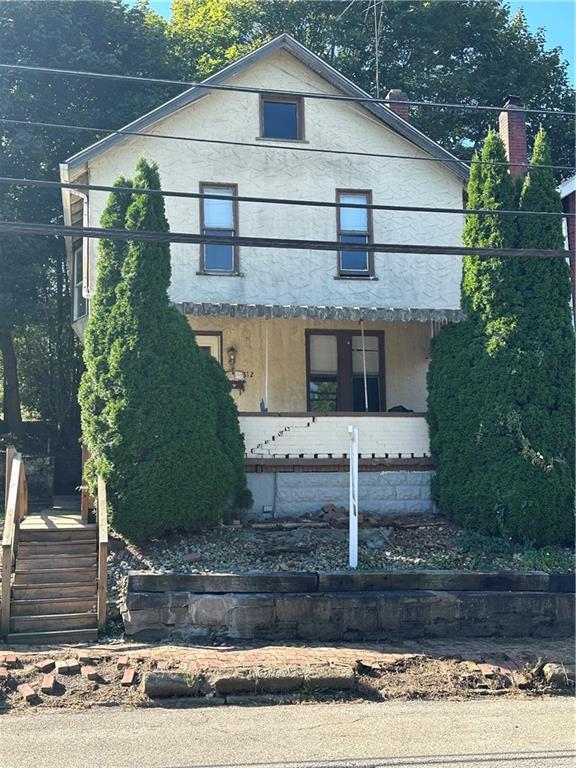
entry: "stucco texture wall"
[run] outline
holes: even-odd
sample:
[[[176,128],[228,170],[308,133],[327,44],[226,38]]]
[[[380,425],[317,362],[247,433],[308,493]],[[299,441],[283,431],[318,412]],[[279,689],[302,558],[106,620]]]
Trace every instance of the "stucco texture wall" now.
[[[346,155],[316,154],[275,148],[279,142],[259,139],[259,103],[257,94],[212,92],[156,125],[150,132],[248,142],[255,146],[239,147],[150,138],[129,138],[89,163],[90,183],[110,185],[121,174],[132,176],[138,158],[143,155],[158,162],[163,189],[198,192],[200,182],[237,183],[240,195],[335,201],[336,189],[372,189],[374,203],[462,207],[462,181],[442,163]],[[199,246],[172,244],[172,299],[176,302],[217,302],[399,308],[458,309],[461,258],[450,256],[410,256],[399,254],[375,254],[376,281],[335,280],[337,257],[333,252],[275,250],[242,248],[240,252],[240,276],[199,276]],[[293,146],[426,157],[425,153],[384,125],[358,105],[335,101],[305,100],[305,142]],[[336,240],[336,209],[240,203],[239,235]],[[381,242],[444,245],[459,245],[463,220],[459,215],[374,211],[374,239]],[[335,89],[284,50],[257,63],[233,79],[234,84],[281,89],[331,91]],[[166,209],[172,231],[199,232],[199,204],[197,200],[166,198]],[[106,199],[105,193],[92,193],[89,213],[91,225],[98,225]],[[96,242],[91,243],[91,286],[94,282]]]
[[[190,326],[198,333],[218,331],[222,333],[224,365],[227,369],[226,350],[233,346],[237,349],[236,369],[246,372],[248,376],[244,392],[233,391],[240,412],[258,411],[265,392],[265,356],[267,327],[269,358],[269,411],[306,412],[306,368],[305,329],[344,329],[359,332],[360,325],[334,321],[271,319],[237,319],[221,317],[188,317]],[[431,330],[431,323],[374,322],[366,325],[366,330],[384,331],[386,403],[388,408],[399,404],[418,412],[426,412],[426,376]]]

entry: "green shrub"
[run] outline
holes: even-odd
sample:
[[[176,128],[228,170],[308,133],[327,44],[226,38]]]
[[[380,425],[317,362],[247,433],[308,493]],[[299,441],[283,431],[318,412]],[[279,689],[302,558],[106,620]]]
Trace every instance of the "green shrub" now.
[[[111,312],[116,302],[116,290],[121,278],[121,269],[128,250],[128,243],[121,240],[99,240],[96,290],[90,306],[90,312],[84,336],[84,346],[83,351],[85,366],[79,389],[79,401],[81,409],[81,423],[83,440],[93,457],[101,455],[103,448],[110,440],[110,430],[103,413],[111,394],[111,384],[109,374],[109,359],[112,341]],[[123,228],[128,208],[131,201],[131,193],[115,192],[110,194],[100,222],[103,228]],[[85,470],[85,480],[94,494],[96,490],[94,459],[91,458]],[[131,187],[131,181],[121,177],[114,183],[116,187]]]
[[[467,257],[464,261],[461,301],[470,319],[456,326],[444,328],[433,342],[428,382],[431,446],[438,468],[433,485],[434,498],[445,513],[463,524],[486,534],[508,536],[535,544],[562,544],[572,540],[574,487],[573,336],[569,305],[570,285],[567,265],[563,260]],[[510,216],[478,216],[468,215],[463,239],[469,247],[514,246],[560,248],[562,242],[561,219],[520,218],[519,224]],[[513,185],[502,162],[505,153],[498,135],[489,133],[481,159],[495,164],[472,167],[468,204],[470,208],[514,209]],[[561,210],[552,175],[539,166],[551,163],[543,132],[537,137],[531,169],[522,190],[522,210]]]
[[[243,463],[239,463],[242,441],[233,407],[226,406],[223,389],[214,384],[218,378],[196,343],[194,335],[185,318],[169,303],[170,251],[168,243],[131,241],[128,245],[106,330],[111,344],[108,351],[106,400],[101,417],[106,429],[94,439],[96,468],[107,481],[111,524],[129,539],[140,540],[175,529],[192,531],[220,521],[226,506],[244,491]],[[125,228],[135,230],[168,231],[162,196],[134,194],[126,213]],[[151,189],[160,189],[157,167],[142,160],[138,164],[134,186]]]

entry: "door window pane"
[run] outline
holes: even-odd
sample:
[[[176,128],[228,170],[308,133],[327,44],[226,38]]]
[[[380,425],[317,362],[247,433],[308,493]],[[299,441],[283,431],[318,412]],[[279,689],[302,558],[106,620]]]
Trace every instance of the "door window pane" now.
[[[337,404],[338,386],[336,378],[313,376],[309,382],[309,394],[310,408],[313,411],[330,412],[337,410]]]
[[[379,341],[378,336],[364,335],[364,345],[365,355],[363,355],[362,335],[354,335],[352,338],[352,369],[354,374],[363,374],[364,370],[364,358],[365,356],[366,370],[367,374],[378,374],[380,366],[379,353]]]
[[[337,339],[336,335],[322,334],[311,334],[309,339],[310,347],[310,373],[333,374],[337,373],[338,368],[337,357]]]
[[[353,397],[352,410],[356,412],[366,412],[364,411],[375,412],[380,411],[380,379],[376,376],[368,376],[366,382],[366,386],[368,398],[368,407],[366,410],[366,401],[364,383],[364,376],[353,376],[352,387],[352,395]]]
[[[275,101],[271,99],[263,99],[262,104],[262,136],[266,138],[291,139],[293,140],[301,138],[299,134],[299,113],[300,103],[297,101],[292,102],[286,101]]]

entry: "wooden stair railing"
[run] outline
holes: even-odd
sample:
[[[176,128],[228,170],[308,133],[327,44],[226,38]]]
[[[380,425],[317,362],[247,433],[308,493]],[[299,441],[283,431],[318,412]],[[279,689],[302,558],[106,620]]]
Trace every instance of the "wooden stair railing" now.
[[[10,611],[12,578],[18,542],[18,533],[20,524],[28,512],[28,492],[24,464],[21,454],[16,452],[14,448],[8,447],[6,453],[5,523],[2,544],[2,595],[0,625],[0,635],[5,636],[10,632]]]
[[[108,524],[106,484],[103,478],[98,476],[97,509],[98,543],[97,610],[97,621],[99,630],[103,630],[106,624],[107,606],[107,566],[108,544]]]

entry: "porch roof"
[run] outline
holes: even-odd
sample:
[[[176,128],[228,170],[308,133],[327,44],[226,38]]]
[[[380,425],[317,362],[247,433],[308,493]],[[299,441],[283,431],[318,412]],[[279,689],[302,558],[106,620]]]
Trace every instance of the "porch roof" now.
[[[295,305],[250,304],[242,303],[208,303],[182,302],[174,304],[184,315],[201,316],[221,316],[241,318],[266,318],[340,320],[347,320],[419,322],[437,321],[442,322],[458,322],[466,317],[461,309],[409,308],[358,307]]]

